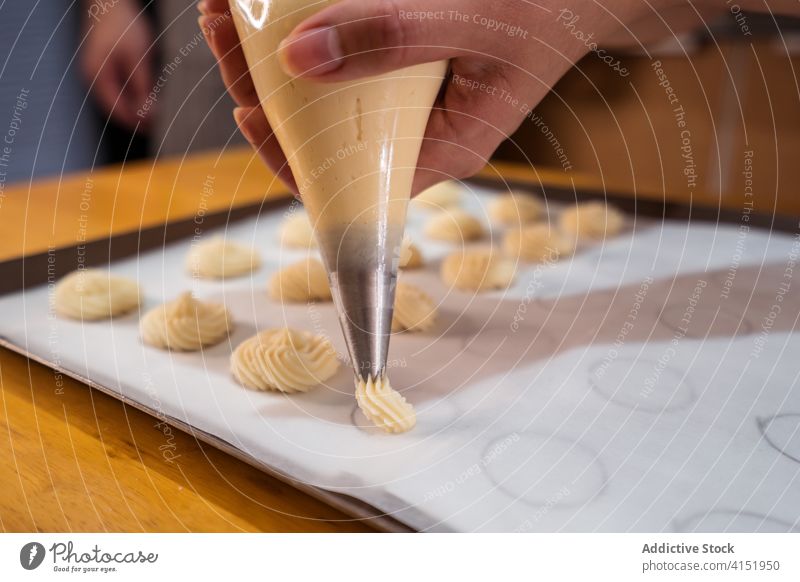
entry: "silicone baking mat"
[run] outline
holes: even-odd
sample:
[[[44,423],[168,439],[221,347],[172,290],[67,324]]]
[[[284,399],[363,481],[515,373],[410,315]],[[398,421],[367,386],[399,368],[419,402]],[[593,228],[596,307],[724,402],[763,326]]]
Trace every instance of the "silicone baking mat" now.
[[[199,353],[170,353],[143,346],[138,336],[138,313],[108,321],[82,323],[56,318],[52,311],[53,282],[0,297],[0,332],[8,345],[191,431],[249,461],[334,500],[349,499],[379,511],[392,529],[399,524],[423,531],[791,531],[800,529],[800,339],[797,334],[800,300],[796,282],[800,237],[738,226],[630,219],[621,235],[579,247],[573,257],[541,264],[519,264],[516,282],[509,290],[476,294],[449,289],[438,277],[440,259],[459,246],[431,241],[422,232],[431,213],[412,203],[407,232],[425,255],[426,268],[402,273],[402,278],[425,289],[439,305],[439,319],[432,332],[396,334],[391,341],[390,364],[391,381],[417,407],[418,425],[410,434],[386,435],[371,428],[354,404],[351,370],[346,366],[326,385],[300,396],[252,392],[234,383],[227,364],[233,347],[260,329],[286,325],[327,335],[341,354],[345,351],[332,303],[281,305],[268,298],[265,283],[272,272],[308,254],[280,247],[278,229],[292,205],[202,233],[202,238],[218,235],[258,248],[263,265],[250,276],[223,281],[195,280],[183,268],[186,254],[199,237],[190,237],[109,265],[113,273],[138,279],[145,295],[143,312],[190,289],[201,299],[225,302],[237,324],[229,341]],[[464,185],[463,206],[483,221],[491,235],[476,246],[500,245],[503,230],[490,228],[486,208],[494,192]],[[561,207],[549,204],[550,220],[556,220]]]

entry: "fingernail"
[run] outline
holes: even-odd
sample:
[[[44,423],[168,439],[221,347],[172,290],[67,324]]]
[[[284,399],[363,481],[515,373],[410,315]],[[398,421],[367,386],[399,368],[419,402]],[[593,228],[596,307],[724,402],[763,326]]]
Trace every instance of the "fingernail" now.
[[[279,46],[278,56],[282,67],[287,74],[291,76],[309,75],[316,76],[333,71],[341,66],[343,57],[340,39],[337,30],[332,27],[320,27],[311,29],[284,39]]]
[[[245,121],[246,113],[244,109],[239,107],[233,109],[233,116],[236,123],[240,131],[249,143],[253,144],[253,138],[246,127]]]
[[[197,5],[197,10],[204,15],[208,13],[207,10],[207,5],[205,1],[199,1]]]
[[[202,15],[198,17],[197,21],[202,33],[206,35],[210,32],[207,26],[208,18],[207,16],[203,15]]]

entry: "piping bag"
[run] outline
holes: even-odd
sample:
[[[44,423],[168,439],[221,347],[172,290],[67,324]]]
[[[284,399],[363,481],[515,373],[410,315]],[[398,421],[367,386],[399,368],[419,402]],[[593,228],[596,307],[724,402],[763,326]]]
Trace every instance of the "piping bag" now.
[[[413,426],[413,409],[389,386],[386,373],[399,256],[414,173],[428,119],[447,68],[446,61],[427,63],[368,78],[336,83],[322,83],[288,76],[279,65],[278,45],[302,21],[335,0],[229,0],[234,21],[261,105],[291,168],[310,219],[325,266],[355,376],[357,401],[367,417],[385,430],[398,433]]]

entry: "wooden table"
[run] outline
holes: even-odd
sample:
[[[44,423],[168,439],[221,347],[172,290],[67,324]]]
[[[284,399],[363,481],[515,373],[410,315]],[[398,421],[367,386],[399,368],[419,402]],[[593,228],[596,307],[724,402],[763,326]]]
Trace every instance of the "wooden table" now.
[[[371,531],[370,525],[352,519],[303,493],[179,431],[160,425],[157,419],[9,351],[0,348],[0,528],[5,531],[123,531],[127,532],[220,531]],[[27,184],[0,191],[0,262],[192,217],[198,214],[216,212],[287,194],[248,149],[222,155],[210,154],[163,162],[147,162],[97,170],[84,175]],[[500,173],[518,179],[543,179],[527,170],[502,166],[485,171],[486,176]],[[174,444],[175,462],[166,463],[160,447]]]

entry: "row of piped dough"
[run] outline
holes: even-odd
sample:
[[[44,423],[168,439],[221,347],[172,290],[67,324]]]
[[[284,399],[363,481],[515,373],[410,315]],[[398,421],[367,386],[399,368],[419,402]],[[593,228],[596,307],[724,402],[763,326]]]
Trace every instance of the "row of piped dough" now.
[[[624,218],[616,209],[597,202],[579,204],[561,213],[558,228],[541,221],[547,217],[545,205],[538,199],[522,192],[496,198],[490,205],[489,213],[492,223],[508,229],[504,236],[501,253],[491,249],[471,248],[453,252],[442,262],[440,273],[443,281],[451,287],[469,291],[481,291],[506,288],[514,281],[516,260],[537,262],[558,260],[572,253],[579,240],[596,240],[618,234],[624,225]],[[463,243],[479,240],[487,234],[480,220],[459,207],[461,196],[460,186],[452,182],[445,182],[426,191],[414,200],[415,206],[439,212],[426,223],[424,234],[432,240],[454,243]],[[327,299],[329,291],[323,283],[324,271],[321,266],[299,263],[288,268],[271,281],[270,291],[273,298],[289,302]],[[304,213],[296,211],[283,222],[281,240],[286,247],[308,249],[315,247],[312,227]],[[420,251],[411,241],[405,238],[401,252],[400,268],[419,268],[425,263]]]
[[[427,190],[414,199],[415,206],[438,213],[426,224],[425,233],[430,238],[447,242],[465,242],[482,238],[485,234],[484,227],[478,219],[460,208],[462,195],[460,186],[452,181],[445,181]],[[563,211],[559,217],[557,229],[561,235],[576,239],[598,240],[617,235],[624,226],[624,217],[619,211],[603,202],[591,201],[577,204]],[[548,218],[547,207],[543,201],[525,192],[512,191],[506,195],[499,196],[489,204],[488,214],[491,221],[495,226],[521,229]]]
[[[543,201],[527,193],[513,192],[499,196],[488,205],[488,214],[492,224],[505,229],[501,249],[469,247],[453,252],[442,261],[440,272],[443,281],[451,287],[467,291],[482,291],[507,288],[514,281],[517,262],[554,262],[573,253],[579,243],[601,240],[619,234],[625,225],[624,216],[618,210],[601,202],[580,203],[562,211],[555,226],[547,223],[548,213]],[[435,213],[426,225],[423,233],[432,240],[460,244],[478,241],[486,236],[486,231],[481,221],[460,207],[462,189],[456,182],[448,181],[437,185],[424,192],[414,200],[414,206]]]
[[[199,301],[189,292],[184,292],[174,300],[155,307],[144,314],[140,322],[140,331],[143,342],[156,348],[180,351],[194,351],[220,343],[231,331],[233,324],[230,314],[223,304]],[[125,314],[139,307],[142,293],[135,281],[97,269],[82,269],[65,276],[54,289],[54,307],[59,316],[76,320],[95,321]],[[331,294],[324,268],[317,259],[309,258],[286,268],[272,276],[270,283],[270,292],[273,297],[294,302],[331,301]],[[399,282],[396,289],[395,308],[392,331],[429,331],[435,323],[437,312],[434,300],[419,288],[408,283]]]
[[[600,202],[580,203],[560,213],[557,227],[544,221],[548,215],[544,202],[528,194],[512,193],[493,200],[488,209],[492,223],[506,229],[500,249],[471,247],[452,252],[442,262],[439,275],[448,286],[465,291],[483,291],[507,288],[514,282],[517,262],[554,262],[573,253],[580,241],[596,241],[618,234],[624,226],[624,216],[614,208]],[[436,212],[425,226],[424,234],[432,240],[460,244],[477,241],[485,237],[486,231],[480,220],[459,207],[462,189],[453,182],[445,182],[427,190],[413,201],[415,206]],[[329,299],[329,291],[323,280],[325,276],[321,265],[299,263],[289,267],[270,281],[270,292],[273,298],[288,302],[298,302]],[[303,212],[294,212],[282,223],[281,240],[286,247],[308,249],[315,247],[312,226]],[[424,259],[418,248],[406,237],[401,250],[400,267],[408,269],[419,268],[424,265]]]
[[[281,328],[265,330],[247,339],[236,347],[230,356],[230,369],[237,382],[250,389],[288,393],[304,392],[327,381],[339,371],[340,363],[336,351],[327,338],[304,331]],[[187,292],[175,299],[146,312],[140,320],[140,334],[144,343],[160,349],[180,351],[195,351],[222,342],[233,330],[233,320],[225,306],[219,303],[199,301]],[[54,289],[54,306],[58,316],[78,320],[95,321],[129,313],[139,307],[142,296],[137,282],[97,269],[83,269],[65,276]],[[391,388],[387,378],[356,381],[356,401],[366,416],[377,426],[388,432],[398,433],[410,430],[417,423],[414,408],[401,394]],[[397,293],[398,303],[393,327],[394,331],[430,329],[435,317],[435,306],[430,298],[414,286],[399,283]]]

